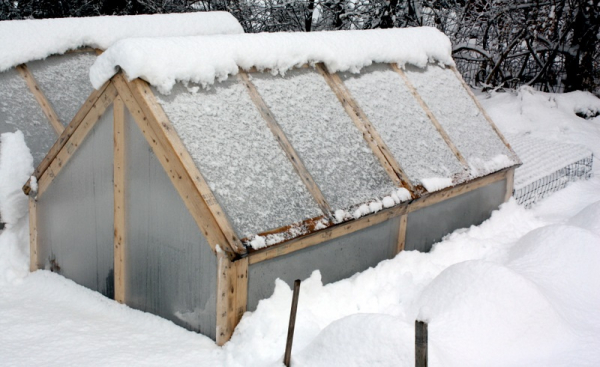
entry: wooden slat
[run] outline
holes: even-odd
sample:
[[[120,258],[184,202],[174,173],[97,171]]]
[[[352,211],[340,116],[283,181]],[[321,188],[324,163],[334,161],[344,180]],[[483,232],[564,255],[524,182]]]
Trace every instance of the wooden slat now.
[[[495,182],[505,179],[508,171],[513,168],[509,168],[484,177],[479,178],[467,183],[462,184],[432,193],[426,193],[421,197],[408,203],[404,203],[394,207],[354,220],[338,225],[330,227],[314,233],[263,249],[249,252],[249,265],[253,264],[297,251],[365,228],[382,222],[391,218],[403,215],[474,190]]]
[[[397,248],[397,253],[399,253],[405,249],[406,239],[407,220],[408,216],[407,214],[404,214],[400,216],[400,218]]]
[[[323,64],[318,64],[316,68],[318,72],[322,75],[354,123],[362,134],[364,138],[375,155],[392,180],[399,186],[408,189],[415,198],[417,194],[410,180],[401,167],[399,163],[391,153],[389,149],[364,112],[355,100],[338,75],[329,73]]]
[[[247,257],[236,260],[233,264],[234,264],[236,268],[236,287],[235,292],[236,296],[235,303],[235,317],[233,321],[233,327],[237,326],[247,309],[248,285],[248,266],[249,262]]]
[[[113,153],[114,157],[113,171],[114,193],[114,296],[116,301],[120,303],[125,303],[125,247],[127,243],[126,222],[126,204],[125,199],[126,185],[125,126],[125,108],[124,103],[120,97],[117,97],[114,102],[114,119],[113,123],[114,143],[114,149]]]
[[[229,340],[235,327],[234,323],[236,312],[235,307],[237,274],[235,265],[230,260],[224,252],[219,248],[217,251],[217,278],[216,331],[216,341],[217,345],[221,346]]]
[[[506,202],[512,197],[514,188],[514,176],[515,168],[511,168],[507,173],[506,178],[506,191],[505,195],[504,202]]]
[[[102,116],[106,110],[112,103],[117,94],[116,89],[112,86],[108,86],[105,91],[92,107],[89,112],[73,132],[46,169],[39,179],[38,186],[38,198],[41,197],[55,177],[56,177],[77,150],[85,138]]]
[[[503,142],[513,155],[513,159],[514,159],[520,162],[519,158],[513,150],[509,143],[501,132],[497,127],[491,118],[487,113],[468,85],[467,85],[462,76],[454,66],[450,66],[451,69],[459,80],[466,91],[470,96],[476,105],[480,112],[481,112],[492,128]]]
[[[47,169],[60,151],[93,107],[109,85],[108,81],[102,87],[97,90],[94,90],[76,114],[69,125],[65,129],[35,170],[33,175],[37,178],[38,182],[42,175]],[[23,190],[27,196],[30,190],[29,181],[23,186]]]
[[[232,260],[236,256],[229,242],[209,209],[207,201],[198,192],[197,187],[179,158],[178,154],[173,150],[158,123],[154,115],[149,115],[150,111],[148,108],[144,109],[138,101],[143,99],[134,95],[129,83],[120,74],[112,78],[112,82],[118,90],[121,97],[161,164],[183,201],[213,250],[214,252],[218,244]]]
[[[441,125],[437,119],[433,114],[416,89],[412,83],[408,78],[404,72],[404,71],[394,64],[390,64],[393,70],[399,74],[414,97],[425,112],[439,133],[450,149],[460,162],[466,170],[469,166],[467,162]]]
[[[29,197],[29,223],[30,245],[30,270],[31,272],[35,271],[39,269],[44,265],[40,263],[39,254],[39,249],[37,227],[37,201],[33,195]]]
[[[36,100],[40,106],[44,114],[52,126],[57,134],[59,135],[63,132],[64,128],[57,115],[53,109],[50,103],[40,88],[32,73],[29,70],[25,64],[21,64],[16,67],[16,69],[19,73],[25,80],[27,85],[34,96]]]
[[[315,200],[323,213],[330,218],[332,217],[332,210],[314,179],[305,166],[303,162],[287,138],[281,127],[261,96],[258,92],[246,73],[240,70],[238,76],[240,80],[244,85],[248,91],[252,100],[282,149],[312,196]]]

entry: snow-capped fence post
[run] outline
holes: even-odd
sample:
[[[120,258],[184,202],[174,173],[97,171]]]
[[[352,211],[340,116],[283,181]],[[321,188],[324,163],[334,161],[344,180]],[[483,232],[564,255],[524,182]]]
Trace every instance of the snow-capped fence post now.
[[[293,294],[292,303],[287,336],[286,347],[284,357],[284,366],[289,367],[290,366],[292,345],[293,341],[293,337],[295,325],[296,315],[299,295],[301,280],[297,279],[294,283],[294,287]]]
[[[427,367],[428,363],[428,325],[426,322],[415,320],[415,367]]]

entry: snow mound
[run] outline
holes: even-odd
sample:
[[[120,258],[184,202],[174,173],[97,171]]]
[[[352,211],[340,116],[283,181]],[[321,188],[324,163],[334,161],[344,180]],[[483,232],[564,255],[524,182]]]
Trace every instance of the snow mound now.
[[[580,227],[588,230],[600,236],[600,201],[598,201],[592,204],[591,204],[582,210],[568,221],[569,225]]]
[[[430,61],[448,65],[454,65],[451,55],[451,44],[448,37],[433,27],[418,28],[363,30],[299,33],[274,33],[165,38],[148,38],[128,39],[117,42],[97,59],[90,72],[90,78],[94,87],[98,88],[115,74],[120,66],[130,79],[142,78],[158,88],[161,93],[168,93],[177,81],[198,83],[205,86],[238,73],[239,68],[248,70],[254,67],[260,70],[269,69],[274,73],[284,73],[291,68],[305,64],[325,63],[330,72],[350,71],[357,72],[363,67],[376,63],[396,63],[402,66],[409,64],[424,68]]]
[[[237,20],[230,14],[226,12],[198,12],[192,13],[146,15],[128,16],[107,16],[80,18],[4,21],[0,22],[0,72],[22,63],[45,58],[53,54],[61,54],[71,49],[76,49],[82,47],[91,47],[106,49],[120,39],[135,37],[152,37],[185,36],[215,34],[232,34],[243,33],[243,29]]]
[[[425,288],[416,303],[420,309],[418,319],[428,321],[429,325],[429,342],[431,354],[431,364],[447,366],[487,366],[544,365],[546,360],[559,349],[570,332],[564,321],[554,309],[548,300],[535,284],[516,272],[498,264],[476,260],[464,262],[448,267]]]

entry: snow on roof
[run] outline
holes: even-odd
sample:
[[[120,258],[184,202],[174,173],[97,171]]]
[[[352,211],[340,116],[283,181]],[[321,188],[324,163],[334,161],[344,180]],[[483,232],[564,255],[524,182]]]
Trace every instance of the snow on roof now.
[[[410,64],[424,68],[429,61],[449,65],[454,65],[451,55],[451,41],[434,27],[413,28],[318,32],[306,33],[272,33],[208,36],[177,38],[143,38],[122,40],[116,43],[100,56],[92,67],[90,73],[92,83],[96,89],[112,77],[121,67],[130,79],[143,78],[164,93],[168,93],[177,81],[192,82],[205,85],[214,83],[215,79],[223,80],[229,75],[237,74],[238,68],[249,69],[253,67],[261,70],[269,69],[274,73],[283,73],[295,66],[323,62],[331,72],[346,71],[357,72],[363,67],[376,63],[396,63],[400,65]]]
[[[237,20],[230,14],[226,12],[196,12],[194,13],[166,14],[127,16],[109,16],[77,18],[6,21],[0,22],[0,72],[22,63],[45,58],[50,55],[63,53],[71,49],[76,49],[82,47],[91,47],[106,49],[119,40],[132,37],[161,37],[243,33],[243,29]]]

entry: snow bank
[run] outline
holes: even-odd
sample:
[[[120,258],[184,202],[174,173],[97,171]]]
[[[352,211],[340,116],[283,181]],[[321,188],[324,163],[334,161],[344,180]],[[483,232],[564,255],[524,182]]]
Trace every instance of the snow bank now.
[[[194,13],[144,15],[130,16],[108,16],[81,18],[5,21],[0,22],[0,72],[22,63],[45,58],[52,54],[61,54],[68,50],[83,47],[91,47],[106,49],[119,40],[132,37],[154,37],[183,36],[217,34],[232,34],[243,33],[242,27],[232,15],[226,12]]]
[[[401,66],[408,64],[423,67],[429,62],[437,62],[448,65],[454,65],[451,55],[451,43],[445,35],[433,27],[356,31],[342,31],[298,33],[275,33],[189,37],[184,38],[132,39],[119,41],[99,57],[91,69],[90,76],[93,86],[98,88],[118,71],[118,67],[124,70],[129,79],[142,78],[158,88],[163,93],[168,93],[177,81],[192,82],[206,85],[214,83],[215,79],[222,80],[228,76],[237,74],[240,67],[247,70],[253,67],[260,69],[269,69],[274,73],[283,73],[295,66],[323,62],[331,72],[347,71],[357,72],[363,67],[376,63],[396,63]]]

